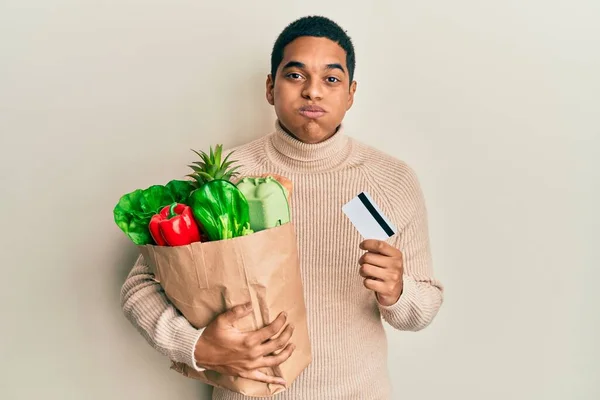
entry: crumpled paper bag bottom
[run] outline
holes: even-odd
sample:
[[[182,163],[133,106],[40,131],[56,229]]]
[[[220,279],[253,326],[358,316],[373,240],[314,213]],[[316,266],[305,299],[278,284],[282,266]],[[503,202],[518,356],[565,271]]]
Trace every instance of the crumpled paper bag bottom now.
[[[290,222],[283,225],[244,236],[220,241],[200,243],[174,247],[146,245],[140,246],[140,250],[157,280],[163,288],[167,297],[195,328],[206,327],[215,317],[234,306],[251,302],[254,313],[237,321],[236,327],[242,331],[253,331],[268,325],[284,310],[288,315],[287,323],[291,323],[295,326],[291,341],[297,346],[291,357],[276,368],[265,368],[264,372],[269,375],[283,377],[290,386],[298,376],[312,361],[311,347],[308,331],[303,287],[294,225]],[[182,363],[172,363],[171,368],[187,377],[199,380],[213,386],[231,390],[252,397],[262,397],[271,396],[287,389],[281,385],[273,385],[242,378],[223,375],[213,371],[199,372]]]

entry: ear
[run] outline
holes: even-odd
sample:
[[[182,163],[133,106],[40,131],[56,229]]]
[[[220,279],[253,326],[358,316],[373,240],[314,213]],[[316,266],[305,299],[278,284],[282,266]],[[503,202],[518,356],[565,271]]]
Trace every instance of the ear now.
[[[266,98],[268,102],[270,105],[274,105],[274,82],[273,78],[271,74],[270,73],[267,77],[266,84]]]
[[[357,87],[357,82],[355,81],[353,81],[350,86],[349,96],[347,106],[347,110],[349,110],[352,106],[354,101],[354,97]]]

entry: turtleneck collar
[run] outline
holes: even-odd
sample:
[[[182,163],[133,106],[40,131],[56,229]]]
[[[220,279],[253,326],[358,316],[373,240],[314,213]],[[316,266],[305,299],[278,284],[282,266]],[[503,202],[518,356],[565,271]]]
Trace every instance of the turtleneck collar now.
[[[341,125],[335,134],[325,141],[315,144],[309,144],[301,141],[288,134],[280,125],[279,121],[275,121],[275,130],[269,137],[269,143],[267,147],[267,153],[273,162],[286,169],[290,169],[296,171],[324,171],[335,169],[343,164],[348,158],[352,150],[351,142],[348,136],[345,135],[343,125]]]

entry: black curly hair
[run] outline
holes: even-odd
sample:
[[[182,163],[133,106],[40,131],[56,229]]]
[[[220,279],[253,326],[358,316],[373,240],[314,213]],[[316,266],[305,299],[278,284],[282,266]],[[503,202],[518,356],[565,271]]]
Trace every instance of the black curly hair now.
[[[346,61],[351,83],[353,79],[355,68],[355,52],[353,44],[350,38],[344,30],[336,23],[330,19],[322,16],[308,16],[299,19],[289,24],[280,34],[276,40],[271,55],[271,71],[272,79],[275,80],[276,72],[283,58],[284,50],[287,45],[296,39],[303,36],[320,37],[327,38],[339,44],[346,51]]]

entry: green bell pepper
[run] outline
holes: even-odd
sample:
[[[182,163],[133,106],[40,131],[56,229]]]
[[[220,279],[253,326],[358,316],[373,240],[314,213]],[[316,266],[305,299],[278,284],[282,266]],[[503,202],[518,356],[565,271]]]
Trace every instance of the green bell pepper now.
[[[237,187],[228,180],[220,179],[216,179],[205,183],[191,193],[189,199],[188,203],[192,209],[195,218],[202,226],[207,236],[209,241],[221,240],[228,239],[249,234],[254,232],[250,229],[249,216],[249,209],[247,200]]]

